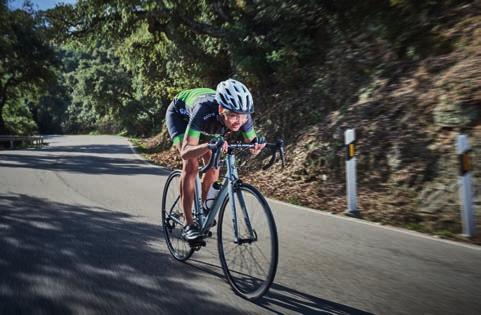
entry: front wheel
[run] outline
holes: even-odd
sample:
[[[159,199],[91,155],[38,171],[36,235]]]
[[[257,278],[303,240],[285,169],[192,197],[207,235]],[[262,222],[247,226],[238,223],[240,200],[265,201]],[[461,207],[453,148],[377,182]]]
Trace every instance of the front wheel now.
[[[272,283],[276,274],[278,259],[278,242],[276,226],[270,207],[260,192],[252,186],[247,184],[240,184],[234,191],[234,202],[239,234],[239,238],[236,242],[233,224],[234,217],[231,202],[227,196],[224,201],[219,214],[219,223],[217,231],[219,256],[226,278],[235,292],[246,299],[255,300],[264,295]],[[253,234],[249,233],[248,224],[250,223]]]
[[[170,252],[174,258],[180,261],[185,261],[190,258],[193,253],[193,250],[188,243],[182,238],[183,227],[185,224],[185,218],[181,207],[180,192],[180,182],[181,172],[177,170],[172,172],[171,172],[165,184],[163,193],[162,206],[162,223],[167,245]]]

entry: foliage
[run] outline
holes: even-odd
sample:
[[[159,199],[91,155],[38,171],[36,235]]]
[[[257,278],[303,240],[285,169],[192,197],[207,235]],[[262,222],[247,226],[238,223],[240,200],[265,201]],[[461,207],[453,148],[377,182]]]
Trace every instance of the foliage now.
[[[37,129],[37,126],[30,111],[27,102],[29,101],[26,99],[20,99],[15,101],[11,101],[6,104],[4,108],[3,113],[5,120],[6,129],[11,133],[22,135],[26,135],[34,133]]]
[[[56,80],[52,68],[56,63],[56,61],[53,50],[47,42],[42,29],[39,25],[37,17],[31,12],[21,10],[9,11],[5,0],[0,1],[0,133],[6,132],[4,120],[13,121],[19,121],[3,115],[9,115],[12,111],[3,111],[6,104],[10,104],[12,108],[17,108],[17,103],[19,99],[28,96],[33,89],[45,87]],[[9,127],[15,132],[15,126],[18,124]],[[27,116],[24,117],[28,120]]]
[[[444,24],[454,23],[457,17],[454,9],[460,1],[430,1],[421,3],[413,0],[369,1],[340,0],[336,1],[252,0],[176,0],[172,1],[108,0],[101,1],[79,0],[76,5],[62,4],[44,12],[17,12],[34,19],[42,30],[40,37],[47,35],[54,40],[61,52],[56,52],[63,63],[56,75],[59,83],[48,91],[49,96],[40,100],[36,117],[41,130],[62,130],[66,132],[84,132],[99,128],[106,132],[125,132],[138,135],[152,134],[161,131],[165,109],[174,95],[182,89],[198,86],[214,87],[218,81],[230,77],[241,79],[255,92],[257,112],[273,114],[264,123],[274,120],[294,128],[340,109],[347,110],[346,104],[351,104],[365,87],[397,70],[402,62],[412,62],[430,55],[445,53],[452,48],[452,43],[440,36]],[[275,113],[293,111],[293,117],[277,117]],[[287,105],[278,103],[279,98],[294,101]],[[1,14],[14,14],[4,9]],[[8,54],[4,48],[3,44],[0,53]],[[473,1],[461,1],[467,4]]]

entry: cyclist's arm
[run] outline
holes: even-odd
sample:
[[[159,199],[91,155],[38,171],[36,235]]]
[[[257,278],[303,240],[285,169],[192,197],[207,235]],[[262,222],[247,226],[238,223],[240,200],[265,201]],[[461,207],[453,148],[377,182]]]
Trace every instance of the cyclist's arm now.
[[[249,130],[251,131],[246,132],[242,131],[242,133],[243,139],[245,143],[250,143],[256,138],[256,134],[254,130],[254,129]]]
[[[244,143],[252,143],[256,137],[255,132],[252,136],[248,137],[245,136],[245,134],[243,134]]]
[[[246,143],[253,143],[253,142],[257,137],[256,133],[254,129],[254,128],[253,120],[250,114],[245,124],[241,127],[241,132],[243,136],[245,144]],[[259,154],[261,150],[265,147],[265,144],[260,144],[255,141],[255,147],[251,149],[250,148],[250,153],[255,156],[255,155]]]
[[[198,158],[202,156],[209,151],[208,143],[199,144],[200,132],[196,130],[192,129],[188,126],[185,134],[181,149],[181,158],[184,160]]]
[[[251,143],[256,137],[256,133],[254,129],[253,120],[250,114],[249,114],[246,121],[241,128],[241,133],[243,137],[245,143]]]
[[[252,143],[257,137],[256,133],[255,133],[254,129],[252,129],[248,132],[243,132],[243,136],[245,144],[246,143]],[[251,154],[255,156],[255,155],[259,154],[261,150],[265,147],[265,143],[263,144],[255,143],[255,147],[249,150]]]

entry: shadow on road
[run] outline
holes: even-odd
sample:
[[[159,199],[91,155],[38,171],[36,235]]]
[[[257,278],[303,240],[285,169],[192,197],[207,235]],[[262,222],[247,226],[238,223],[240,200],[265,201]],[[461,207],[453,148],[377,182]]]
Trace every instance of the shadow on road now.
[[[194,313],[192,306],[195,302],[195,313],[209,314],[214,313],[238,313],[233,307],[220,303],[207,293],[188,285],[189,281],[195,281],[196,275],[195,270],[186,265],[172,262],[172,258],[158,248],[163,247],[160,226],[141,222],[131,215],[106,209],[59,203],[45,199],[16,194],[0,194],[0,314],[63,314],[80,313],[131,314],[172,313],[187,314]]]
[[[52,152],[65,153],[78,153],[101,154],[132,154],[132,150],[130,148],[127,144],[123,145],[124,144],[91,144],[87,145],[63,145],[47,146],[42,149]]]
[[[258,301],[257,304],[277,314],[282,314],[282,312],[276,312],[276,309],[286,309],[296,313],[305,314],[316,314],[347,315],[351,314],[362,315],[369,315],[370,313],[354,308],[327,300],[294,290],[284,286],[274,283],[267,295]]]
[[[0,167],[38,169],[53,171],[60,171],[73,173],[92,174],[133,175],[145,174],[160,175],[166,175],[170,172],[166,169],[147,165],[142,161],[133,157],[132,152],[127,145],[90,145],[86,146],[60,146],[52,147],[42,150],[35,150],[36,155],[26,154],[34,150],[23,150],[27,152],[11,151],[6,154],[0,154]],[[124,154],[126,157],[114,157],[113,154]]]
[[[358,309],[330,301],[304,293],[298,291],[279,284],[273,283],[270,289],[264,297],[254,303],[258,305],[274,314],[284,314],[288,312],[299,314],[319,314],[342,315],[371,315],[373,314]],[[186,263],[197,269],[223,279],[225,279],[222,268],[218,265],[196,259],[192,259]]]

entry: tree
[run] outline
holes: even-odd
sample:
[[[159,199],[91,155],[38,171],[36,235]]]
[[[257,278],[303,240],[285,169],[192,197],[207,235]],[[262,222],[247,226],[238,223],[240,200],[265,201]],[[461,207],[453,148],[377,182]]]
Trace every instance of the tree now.
[[[10,11],[7,6],[6,1],[2,0],[0,3],[0,118],[0,134],[6,133],[3,111],[5,104],[10,101],[14,102],[18,98],[27,94],[32,88],[37,87],[45,88],[50,83],[55,81],[55,77],[51,67],[57,63],[54,52],[47,42],[41,29],[32,13],[22,10]]]
[[[63,124],[65,131],[70,132],[84,132],[96,130],[103,132],[116,133],[124,130],[132,134],[149,134],[160,125],[161,116],[159,112],[162,102],[144,92],[141,81],[136,79],[126,67],[120,63],[119,59],[115,54],[115,48],[104,41],[98,40],[90,47],[86,45],[64,46],[62,59],[65,69],[63,76],[64,87],[70,97]]]

